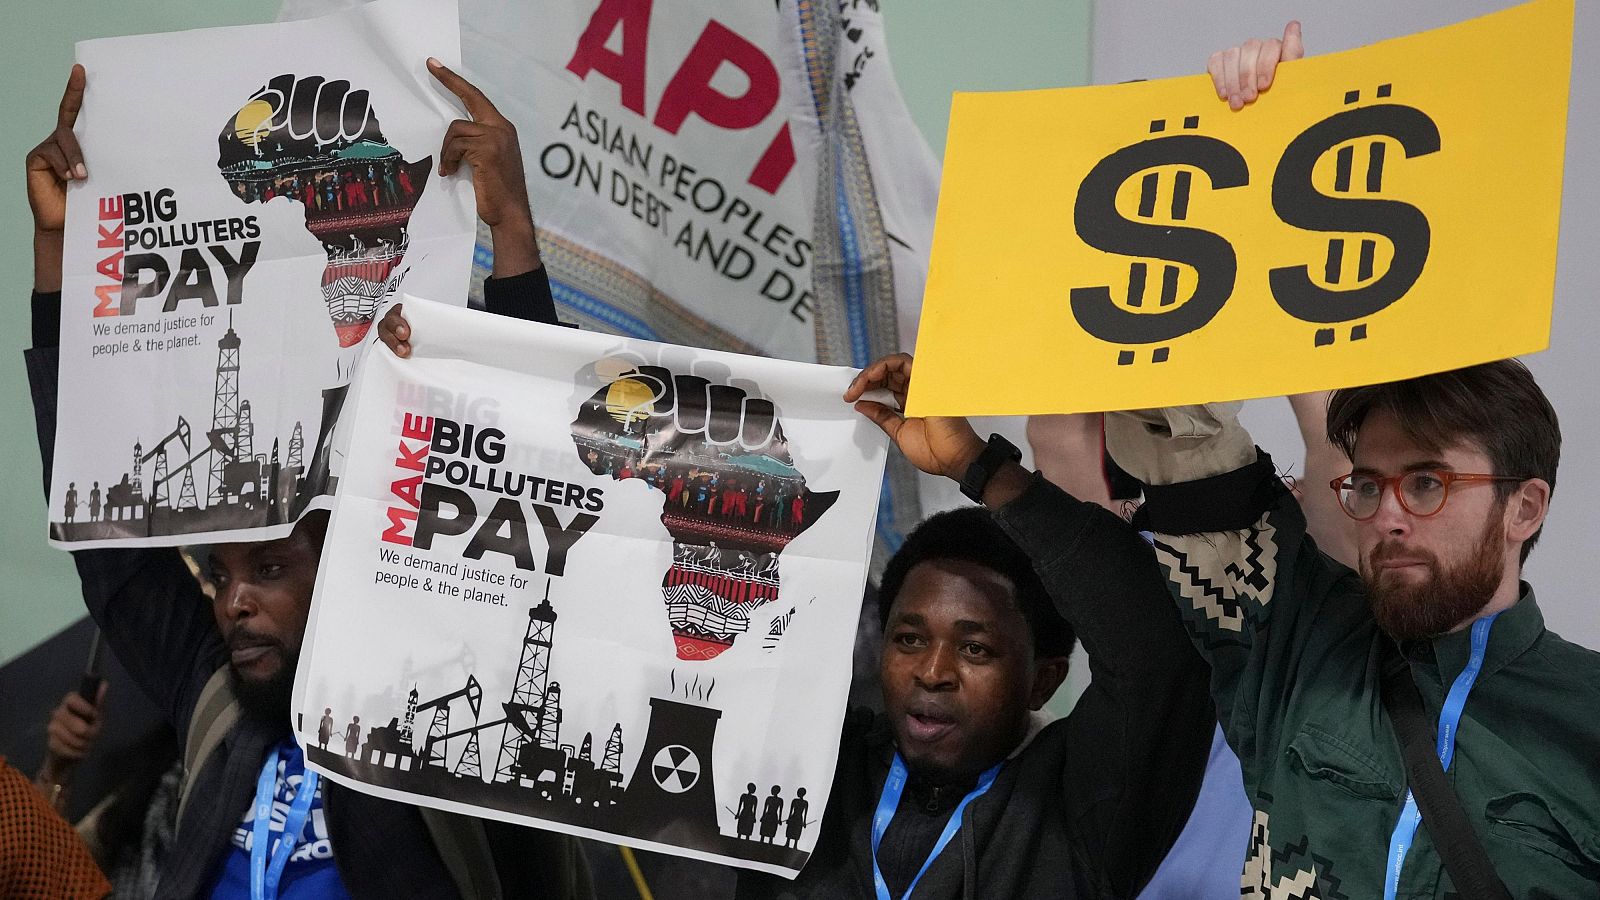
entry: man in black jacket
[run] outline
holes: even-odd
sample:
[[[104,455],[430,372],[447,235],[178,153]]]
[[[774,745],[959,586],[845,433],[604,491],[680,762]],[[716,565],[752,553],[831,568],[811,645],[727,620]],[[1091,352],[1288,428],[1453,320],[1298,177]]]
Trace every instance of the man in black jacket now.
[[[855,710],[845,722],[833,787],[812,855],[795,881],[741,871],[737,897],[781,900],[1135,897],[1185,825],[1201,783],[1215,725],[1206,670],[1173,608],[1151,546],[1127,524],[1098,504],[1078,500],[1018,464],[996,437],[987,448],[963,418],[907,419],[885,405],[859,400],[869,390],[890,389],[903,408],[912,358],[898,353],[867,368],[844,397],[885,430],[914,466],[962,482],[963,491],[989,508],[942,513],[919,526],[889,563],[878,595],[885,632],[880,670],[885,716]],[[1075,629],[1088,654],[1093,681],[1068,718],[1047,725],[1038,712],[1064,680]],[[409,356],[411,328],[395,306],[378,326],[379,336],[399,357]],[[767,840],[771,815],[762,813],[762,836]]]
[[[326,515],[310,515],[283,540],[215,545],[211,563],[217,598],[208,602],[175,549],[87,550],[74,552],[87,606],[119,658],[147,694],[159,704],[185,741],[218,671],[226,669],[243,713],[192,775],[175,845],[158,887],[157,897],[248,896],[250,854],[246,849],[260,780],[277,800],[293,795],[305,778],[291,733],[289,695],[318,565]],[[319,844],[286,867],[281,887],[286,897],[298,879],[302,895],[368,897],[497,896],[538,884],[541,897],[584,897],[591,893],[581,852],[571,838],[495,822],[441,815],[322,783],[313,791],[322,811],[302,830]],[[463,161],[471,163],[479,216],[491,227],[496,251],[493,277],[484,284],[489,309],[553,323],[555,315],[547,278],[540,264],[514,128],[474,86],[430,59],[434,77],[463,100],[472,119],[453,123],[440,150],[441,175],[451,175]],[[72,131],[87,81],[83,68],[75,65],[61,107],[56,130],[27,157],[28,194],[35,221],[35,288],[33,298],[33,347],[27,357],[47,489],[53,455],[59,358],[61,264],[67,183],[86,178],[85,161]]]
[[[1214,723],[1205,666],[1188,642],[1148,543],[1127,524],[1097,504],[1077,500],[1016,462],[1015,448],[995,437],[985,446],[963,418],[908,419],[883,404],[860,400],[868,390],[887,388],[903,407],[912,358],[898,353],[863,370],[844,397],[880,426],[918,469],[960,481],[965,493],[989,507],[936,515],[914,532],[886,568],[879,599],[885,626],[881,675],[885,714],[851,713],[842,735],[838,767],[814,854],[795,882],[742,872],[740,898],[1010,898],[1133,897],[1153,873],[1188,817],[1203,774]],[[1074,630],[1088,654],[1093,681],[1068,717],[1043,726],[1037,713],[1064,679]]]

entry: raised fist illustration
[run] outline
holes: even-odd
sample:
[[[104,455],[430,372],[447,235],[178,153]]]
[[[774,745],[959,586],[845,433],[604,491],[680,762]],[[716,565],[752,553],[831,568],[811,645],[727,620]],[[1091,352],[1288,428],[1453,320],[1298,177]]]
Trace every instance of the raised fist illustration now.
[[[382,300],[396,288],[405,270],[400,267],[408,246],[408,222],[431,174],[432,156],[410,163],[386,141],[366,90],[353,89],[348,81],[281,74],[253,94],[220,131],[218,167],[234,193],[244,203],[268,202],[281,196],[303,205],[306,228],[322,243],[327,259],[320,286],[341,347],[350,347],[362,341]]]
[[[662,581],[662,591],[679,659],[710,660],[729,648],[749,628],[752,611],[780,597],[779,555],[791,540],[814,524],[838,499],[838,491],[820,493],[807,489],[805,476],[796,469],[775,404],[739,388],[645,364],[623,373],[583,403],[571,430],[578,454],[591,471],[621,480],[640,479],[664,495],[661,520],[674,540],[674,562]]]

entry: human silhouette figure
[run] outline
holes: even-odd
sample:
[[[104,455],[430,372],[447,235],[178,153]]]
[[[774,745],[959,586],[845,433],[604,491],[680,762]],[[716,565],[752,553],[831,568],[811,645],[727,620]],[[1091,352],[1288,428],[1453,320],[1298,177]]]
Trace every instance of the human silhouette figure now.
[[[90,493],[89,504],[89,515],[90,521],[98,521],[100,516],[101,508],[101,490],[96,480]]]
[[[328,742],[335,728],[335,721],[331,714],[331,708],[325,708],[324,716],[320,720],[318,731],[318,740],[319,748],[325,750]]]
[[[360,730],[360,720],[358,715],[353,717],[353,721],[348,726],[345,733],[346,755],[351,758],[355,758],[359,742]]]
[[[757,816],[757,806],[758,798],[755,792],[756,786],[752,783],[747,783],[747,792],[740,797],[737,811],[735,815],[737,826],[737,834],[740,839],[749,839],[752,833]]]
[[[75,515],[75,510],[78,504],[78,494],[75,488],[75,482],[69,482],[69,488],[65,495],[64,512],[64,519],[65,523],[72,523]]]
[[[798,840],[808,823],[806,818],[809,806],[808,802],[804,798],[806,792],[804,788],[799,788],[795,797],[790,803],[788,816],[786,822],[786,847],[798,849]]]
[[[771,789],[771,794],[765,801],[761,817],[760,840],[764,843],[771,844],[783,817],[784,809],[784,802],[780,795],[780,786],[774,785]]]

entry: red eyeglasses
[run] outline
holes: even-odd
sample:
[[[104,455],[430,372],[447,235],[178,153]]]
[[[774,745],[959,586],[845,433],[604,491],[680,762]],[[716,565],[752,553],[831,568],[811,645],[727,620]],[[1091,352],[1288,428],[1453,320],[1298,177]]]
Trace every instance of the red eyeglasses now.
[[[1395,476],[1380,476],[1362,473],[1353,473],[1331,480],[1330,487],[1339,498],[1341,507],[1350,517],[1358,521],[1370,519],[1378,512],[1384,491],[1391,486],[1402,508],[1413,516],[1430,518],[1444,507],[1453,484],[1481,482],[1519,482],[1528,480],[1520,477],[1458,472],[1447,470],[1414,470]]]

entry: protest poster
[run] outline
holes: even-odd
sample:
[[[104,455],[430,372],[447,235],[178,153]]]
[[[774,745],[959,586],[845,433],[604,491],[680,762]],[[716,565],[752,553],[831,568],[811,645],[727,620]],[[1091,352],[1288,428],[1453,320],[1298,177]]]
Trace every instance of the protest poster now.
[[[1537,0],[1478,19],[1374,45],[1282,64],[1270,89],[1243,111],[1230,112],[1206,76],[1037,92],[956,95],[909,410],[915,415],[1071,413],[1241,399],[1394,380],[1542,350],[1549,342],[1573,28],[1573,0]]]
[[[814,845],[832,780],[886,450],[883,434],[840,399],[854,371],[617,338],[406,299],[414,355],[403,361],[377,346],[366,357],[345,411],[349,456],[327,537],[294,689],[293,709],[308,765],[347,786],[386,798],[790,876],[799,871]]]
[[[532,5],[518,0],[460,0],[461,33],[468,74],[518,128],[541,251],[561,317],[588,330],[692,346],[857,367],[912,345],[926,271],[938,185],[938,163],[901,99],[878,1],[729,3],[718,0],[579,0]],[[888,553],[922,517],[919,494],[938,504],[949,491],[935,481],[920,486],[913,468],[891,458],[878,535]],[[350,5],[357,0],[282,0],[280,17],[300,17]],[[475,276],[488,274],[492,243],[480,229]]]
[[[428,56],[460,65],[456,4],[411,0],[386,0],[318,20],[86,41],[76,47],[89,79],[77,125],[89,177],[69,187],[63,267],[60,416],[49,519],[51,543],[70,548],[153,545],[281,536],[333,486],[330,432],[377,307],[400,286],[465,303],[474,237],[474,198],[468,176],[438,177],[437,156],[448,123],[462,115],[457,102],[425,70]]]

